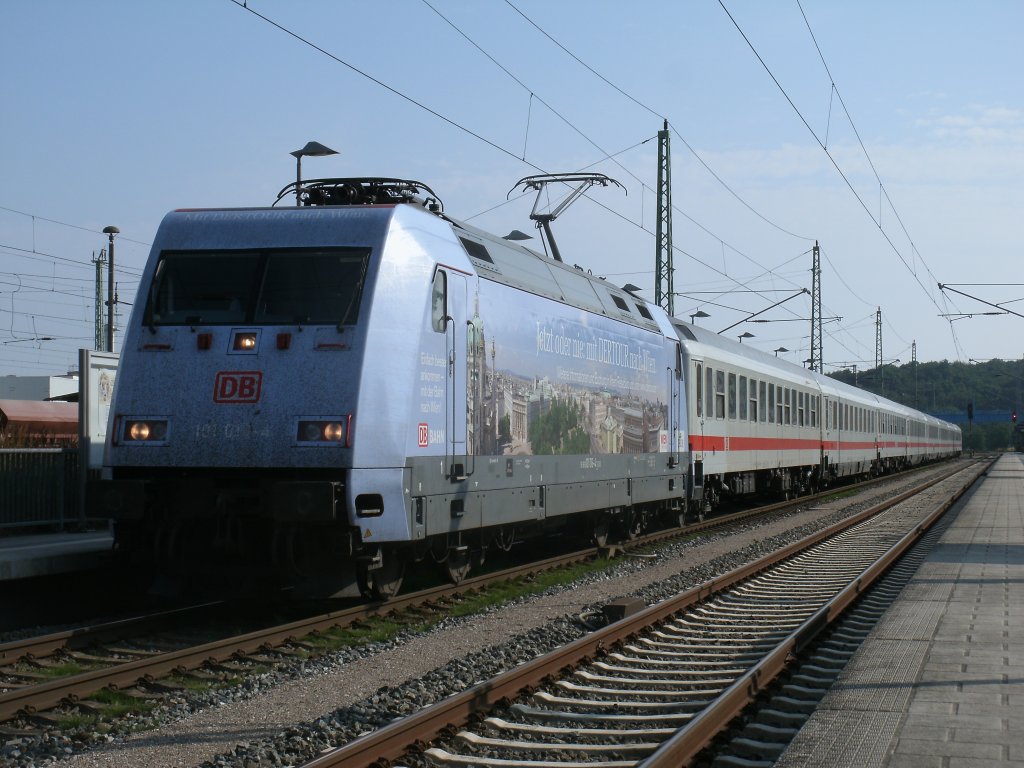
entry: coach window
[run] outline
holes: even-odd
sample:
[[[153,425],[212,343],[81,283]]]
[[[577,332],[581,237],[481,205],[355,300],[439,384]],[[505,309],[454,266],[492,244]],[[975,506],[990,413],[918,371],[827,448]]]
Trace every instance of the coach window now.
[[[715,373],[715,418],[725,419],[725,405],[726,401],[725,388],[725,372],[718,369]]]
[[[817,405],[818,395],[810,395],[808,399],[810,410],[810,427],[817,427]]]
[[[785,390],[781,385],[777,385],[776,390],[776,418],[777,422],[780,426],[784,424],[784,402]]]
[[[767,407],[768,415],[768,419],[770,423],[776,423],[776,415],[775,411],[776,407],[776,400],[775,383],[768,383],[768,403]]]
[[[739,376],[739,400],[738,404],[739,408],[739,420],[747,420],[748,407],[747,392],[748,379],[744,376]]]
[[[749,417],[750,421],[754,422],[758,421],[758,410],[757,387],[758,383],[757,380],[751,379],[749,385]]]
[[[804,415],[805,417],[805,399],[804,401],[805,393],[799,390],[798,395],[797,424],[802,428],[805,424]]]
[[[696,415],[700,418],[703,414],[703,379],[702,364],[698,361],[696,364],[696,375],[695,379],[696,391]]]
[[[762,380],[759,383],[759,388],[760,416],[759,420],[762,422],[766,421],[768,417],[768,403],[766,394],[767,390],[766,382]]]
[[[728,418],[733,421],[737,416],[737,378],[735,373],[728,373]]]
[[[780,422],[785,425],[789,425],[791,422],[791,408],[790,393],[792,391],[788,388],[783,388],[782,408],[783,412]]]
[[[437,270],[434,275],[432,291],[432,299],[431,303],[432,311],[432,326],[435,331],[444,333],[447,326],[447,315],[446,306],[447,302],[446,281],[446,273],[441,270]]]

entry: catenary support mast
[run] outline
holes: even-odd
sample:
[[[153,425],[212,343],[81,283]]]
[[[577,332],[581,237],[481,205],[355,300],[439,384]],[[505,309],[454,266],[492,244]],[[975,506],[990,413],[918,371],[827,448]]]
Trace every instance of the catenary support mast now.
[[[812,273],[811,329],[811,350],[810,367],[811,371],[823,372],[822,329],[821,284],[820,251],[818,242],[816,240],[813,250]]]
[[[658,160],[657,183],[658,200],[657,205],[656,240],[655,303],[665,309],[670,316],[674,316],[673,256],[671,216],[672,211],[671,190],[670,148],[668,124],[666,118],[663,130],[658,132]]]

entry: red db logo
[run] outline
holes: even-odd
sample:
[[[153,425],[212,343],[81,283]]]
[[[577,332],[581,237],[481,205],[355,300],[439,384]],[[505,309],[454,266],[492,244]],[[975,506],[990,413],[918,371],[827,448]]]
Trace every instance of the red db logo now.
[[[418,447],[423,448],[429,446],[429,429],[427,423],[420,423],[418,426]]]
[[[254,403],[259,401],[261,393],[262,381],[262,372],[256,371],[235,371],[233,372],[218,372],[216,376],[213,399],[215,403]]]

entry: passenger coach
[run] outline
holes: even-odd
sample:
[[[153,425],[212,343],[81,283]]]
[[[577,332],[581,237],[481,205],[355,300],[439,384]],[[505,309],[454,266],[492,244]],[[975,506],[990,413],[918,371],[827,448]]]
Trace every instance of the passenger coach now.
[[[840,478],[892,472],[927,461],[959,454],[961,446],[960,430],[956,426],[723,337],[692,324],[673,321],[682,343],[688,386],[689,445],[693,462],[694,496],[703,500],[703,510],[712,509],[723,497],[767,493],[791,496],[824,487]]]

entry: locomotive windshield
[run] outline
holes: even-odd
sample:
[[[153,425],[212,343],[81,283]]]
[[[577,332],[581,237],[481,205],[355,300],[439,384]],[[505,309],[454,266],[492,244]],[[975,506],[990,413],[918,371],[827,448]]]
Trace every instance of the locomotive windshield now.
[[[369,259],[369,249],[285,249],[250,251],[192,251],[164,252],[157,266],[143,321],[148,326],[174,325],[218,325],[243,323],[283,325],[294,324],[317,324],[350,325],[355,323]]]

